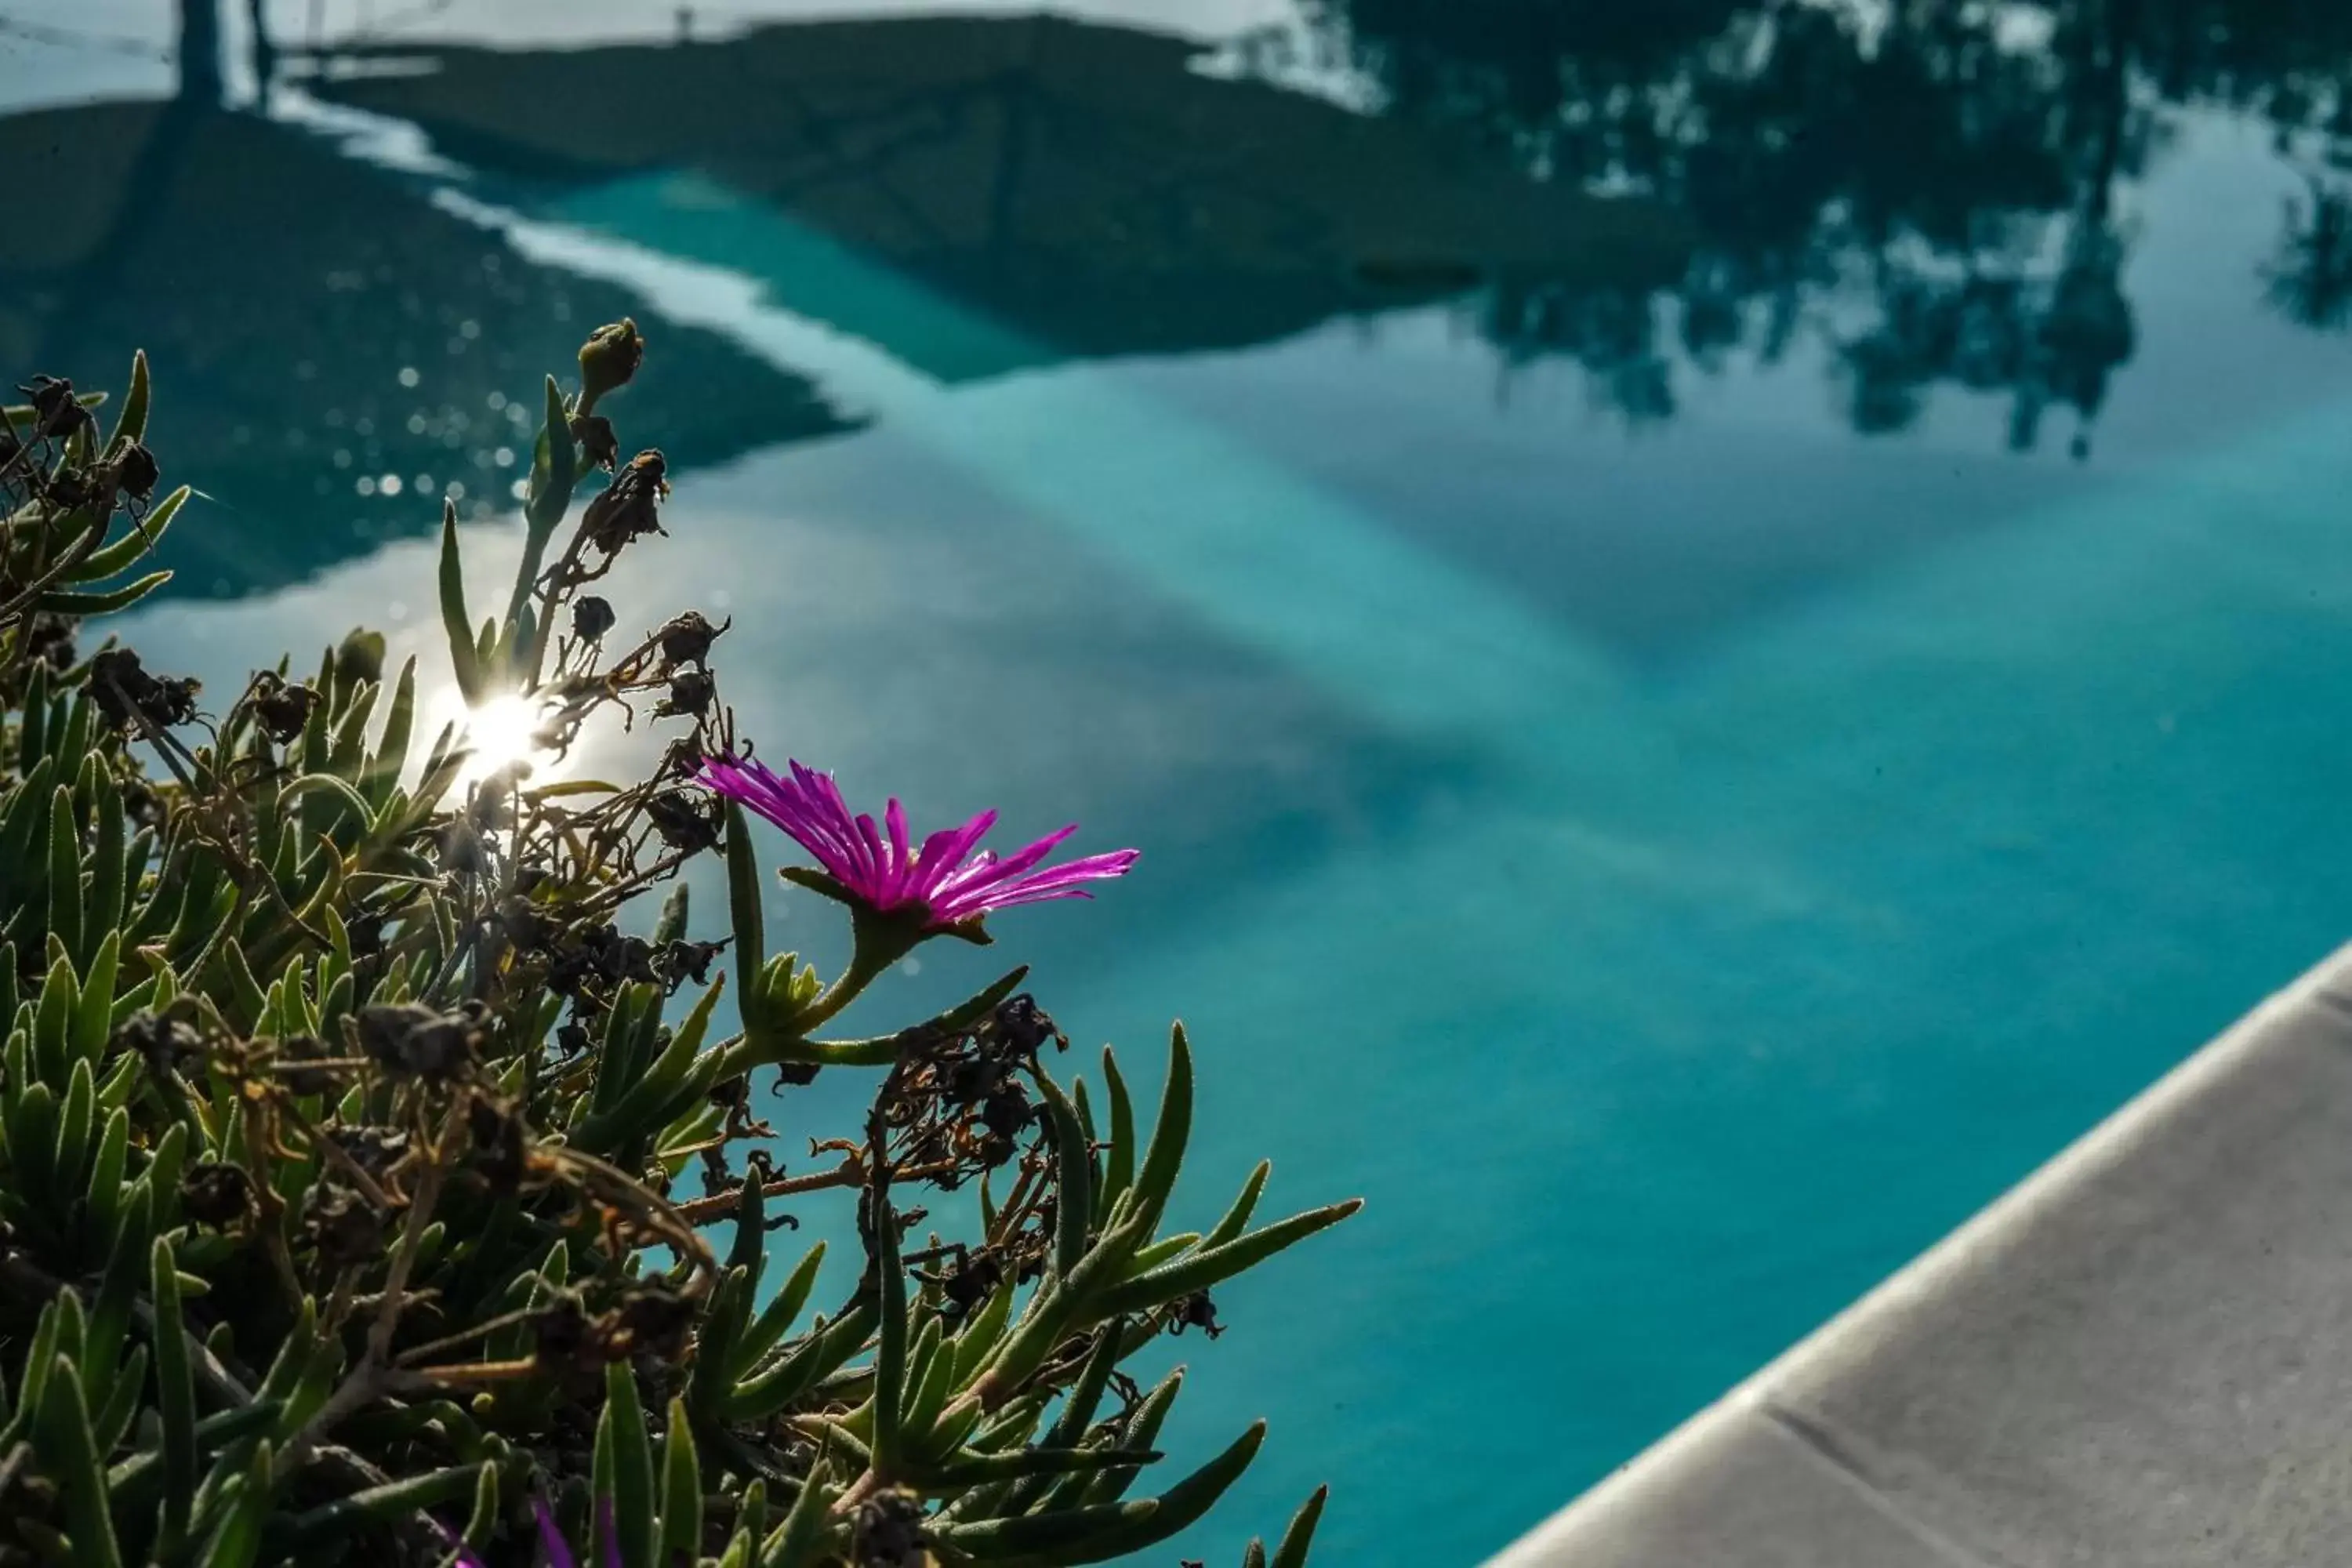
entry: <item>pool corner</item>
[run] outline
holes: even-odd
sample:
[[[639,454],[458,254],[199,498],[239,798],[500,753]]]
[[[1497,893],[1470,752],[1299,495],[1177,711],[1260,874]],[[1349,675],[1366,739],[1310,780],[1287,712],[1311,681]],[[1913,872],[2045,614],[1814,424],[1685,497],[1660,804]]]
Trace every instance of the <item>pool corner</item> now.
[[[2006,1196],[1748,1382],[1494,1560],[1496,1568],[1949,1568],[2094,1562],[2203,1568],[2300,1568],[2352,1541],[2352,949],[2345,949],[2263,1005]]]

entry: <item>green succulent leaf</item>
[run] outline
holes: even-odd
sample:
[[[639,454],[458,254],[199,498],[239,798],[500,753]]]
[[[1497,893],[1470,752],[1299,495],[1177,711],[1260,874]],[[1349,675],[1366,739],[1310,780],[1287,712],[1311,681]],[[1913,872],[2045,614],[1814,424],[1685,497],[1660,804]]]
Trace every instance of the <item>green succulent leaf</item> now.
[[[1055,1268],[1065,1278],[1076,1269],[1085,1254],[1093,1216],[1092,1159],[1087,1139],[1068,1099],[1053,1080],[1040,1070],[1036,1079],[1045,1100],[1055,1148],[1056,1203]]]
[[[699,1459],[684,1400],[675,1398],[670,1402],[662,1452],[662,1501],[656,1563],[697,1561],[700,1556],[703,1518],[703,1492]]]
[[[606,1367],[604,1420],[610,1424],[613,1459],[612,1489],[614,1543],[624,1568],[653,1568],[656,1563],[657,1524],[655,1503],[656,1482],[655,1460],[635,1374],[622,1363],[613,1363]]]
[[[478,660],[473,625],[466,605],[462,555],[457,537],[456,503],[444,500],[438,586],[438,603],[454,676],[467,702],[478,704],[488,694],[488,684]]]
[[[80,1373],[72,1361],[61,1354],[53,1361],[38,1396],[36,1437],[43,1458],[59,1475],[77,1559],[99,1568],[120,1568],[121,1555],[111,1518],[107,1485]]]
[[[1269,1568],[1306,1568],[1312,1541],[1328,1496],[1328,1487],[1318,1487],[1301,1507],[1286,1529],[1276,1551]]]
[[[105,457],[114,457],[131,444],[143,439],[150,412],[152,391],[149,363],[143,350],[136,350],[134,355],[123,404],[104,450]]]
[[[1220,1283],[1271,1258],[1293,1245],[1350,1216],[1361,1207],[1361,1200],[1349,1200],[1291,1216],[1214,1247],[1206,1247],[1146,1271],[1105,1293],[1099,1305],[1107,1312],[1146,1311]]]
[[[737,1373],[740,1378],[753,1363],[765,1356],[798,1318],[813,1290],[825,1254],[825,1244],[821,1241],[814,1244],[745,1332],[737,1347]]]
[[[87,618],[120,612],[135,605],[172,580],[172,571],[158,571],[147,574],[120,588],[97,591],[51,591],[41,595],[38,608],[49,614]]]
[[[129,569],[155,550],[193,493],[189,487],[181,485],[154,504],[122,537],[90,552],[68,576],[77,583],[101,582]]]
[[[1134,1210],[1146,1231],[1155,1226],[1171,1194],[1190,1135],[1193,1091],[1192,1066],[1186,1033],[1181,1024],[1171,1029],[1170,1064],[1158,1120],[1133,1190]]]
[[[198,1458],[194,1383],[173,1252],[169,1239],[159,1237],[152,1243],[150,1279],[154,1312],[155,1373],[161,1427],[161,1452],[163,1489],[161,1551],[167,1555],[185,1534],[197,1476]]]
[[[814,1568],[824,1539],[828,1519],[825,1455],[821,1447],[817,1459],[803,1480],[793,1505],[761,1559],[762,1568]]]

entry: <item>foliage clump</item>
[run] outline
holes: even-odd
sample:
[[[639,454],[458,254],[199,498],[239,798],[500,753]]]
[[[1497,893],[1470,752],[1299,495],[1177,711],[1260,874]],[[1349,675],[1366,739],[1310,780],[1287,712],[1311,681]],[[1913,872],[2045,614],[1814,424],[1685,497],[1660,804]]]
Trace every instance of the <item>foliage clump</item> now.
[[[1218,1327],[1210,1289],[1353,1211],[1346,1203],[1253,1227],[1265,1165],[1208,1234],[1161,1232],[1192,1121],[1192,1061],[1180,1027],[1149,1132],[1108,1051],[1095,1088],[1048,1070],[1066,1043],[1013,972],[962,1005],[885,1036],[843,1040],[823,1031],[910,943],[939,934],[986,941],[980,919],[924,930],[799,867],[795,879],[846,899],[860,952],[832,980],[764,942],[760,860],[741,811],[698,783],[714,762],[745,757],[710,660],[725,628],[689,610],[634,641],[592,586],[660,527],[667,477],[657,451],[626,460],[601,401],[635,374],[646,345],[625,321],[591,337],[571,397],[551,378],[525,504],[525,555],[501,614],[471,619],[453,513],[445,510],[439,597],[457,678],[469,700],[526,702],[550,752],[646,701],[670,739],[651,775],[633,784],[535,784],[520,765],[469,779],[460,729],[415,748],[416,668],[387,673],[383,638],[355,632],[308,675],[262,670],[224,703],[109,639],[85,658],[90,621],[152,593],[164,574],[129,577],[186,505],[144,445],[150,391],[142,360],[110,432],[68,383],[36,378],[0,433],[0,1564],[488,1563],[579,1559],[626,1568],[1092,1563],[1139,1552],[1199,1520],[1253,1458],[1262,1424],[1190,1476],[1150,1481],[1178,1376],[1142,1388],[1121,1367],[1160,1334]],[[846,1296],[816,1311],[823,1244],[781,1271],[766,1257],[782,1200],[835,1188],[855,1196],[862,1264]],[[789,1171],[777,1153],[821,1072],[873,1077],[864,1118],[809,1140],[822,1163]],[[627,907],[702,854],[725,856],[731,930],[697,937],[682,883],[638,935]],[[1319,1491],[1271,1553],[1254,1543],[1249,1563],[1303,1563]],[[917,1235],[933,1201],[961,1236]],[[731,986],[741,1027],[722,1037],[720,994]]]

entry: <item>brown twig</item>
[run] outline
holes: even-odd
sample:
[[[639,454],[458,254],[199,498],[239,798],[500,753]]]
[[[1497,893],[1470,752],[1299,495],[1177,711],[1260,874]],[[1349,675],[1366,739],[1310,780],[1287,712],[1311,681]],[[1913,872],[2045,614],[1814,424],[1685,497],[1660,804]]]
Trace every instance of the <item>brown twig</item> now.
[[[432,1147],[425,1152],[424,1168],[369,1331],[365,1350],[359,1363],[288,1444],[285,1462],[294,1466],[302,1463],[333,1426],[373,1398],[408,1379],[393,1369],[389,1352],[406,1291],[406,1285],[448,1170],[447,1147],[455,1138],[466,1102],[463,1096],[454,1098]]]
[[[812,1192],[860,1186],[866,1182],[866,1167],[861,1161],[848,1160],[828,1170],[772,1180],[761,1188],[762,1198],[786,1197]],[[697,1227],[724,1219],[736,1212],[742,1199],[740,1185],[735,1191],[677,1205],[677,1212]],[[958,1163],[950,1160],[919,1167],[895,1167],[892,1174],[895,1181],[924,1181],[956,1171]]]

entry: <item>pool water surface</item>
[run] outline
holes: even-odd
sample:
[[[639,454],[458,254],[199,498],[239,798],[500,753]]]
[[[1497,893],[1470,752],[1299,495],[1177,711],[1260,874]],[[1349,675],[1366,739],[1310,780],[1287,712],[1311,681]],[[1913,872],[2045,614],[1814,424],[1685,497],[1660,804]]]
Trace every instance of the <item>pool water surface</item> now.
[[[176,97],[169,6],[100,0],[81,29],[0,26],[0,154],[122,194],[41,242],[0,237],[0,338],[11,364],[103,384],[142,343],[157,361],[157,449],[208,499],[179,525],[173,589],[122,628],[153,666],[194,669],[212,689],[366,621],[432,660],[431,529],[452,494],[485,578],[516,551],[510,492],[533,386],[596,321],[632,313],[653,343],[646,375],[613,405],[625,440],[669,453],[677,493],[614,599],[645,625],[688,604],[724,618],[724,685],[745,731],[929,822],[995,805],[1013,835],[1083,821],[1080,847],[1145,850],[1101,900],[1002,917],[996,952],[923,951],[891,1012],[975,989],[1010,952],[1082,1050],[1109,1039],[1149,1079],[1180,1016],[1202,1060],[1200,1131],[1176,1217],[1209,1220],[1263,1153],[1276,1204],[1366,1196],[1361,1216],[1217,1295],[1227,1334],[1172,1346],[1194,1368],[1167,1446],[1192,1457],[1265,1414],[1265,1455],[1183,1554],[1228,1563],[1321,1479],[1336,1485],[1318,1557],[1336,1563],[1474,1563],[1721,1392],[2021,1175],[2352,931],[2352,736],[2340,713],[2352,644],[2352,195],[2332,158],[2352,26],[2247,0],[1908,7],[1900,26],[1834,5],[1128,0],[1055,12],[767,3],[698,14],[620,5],[321,6],[324,68],[305,49],[310,7],[274,2],[267,95],[240,16],[225,32],[226,109]],[[778,895],[781,936],[836,962],[815,914]]]

